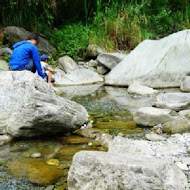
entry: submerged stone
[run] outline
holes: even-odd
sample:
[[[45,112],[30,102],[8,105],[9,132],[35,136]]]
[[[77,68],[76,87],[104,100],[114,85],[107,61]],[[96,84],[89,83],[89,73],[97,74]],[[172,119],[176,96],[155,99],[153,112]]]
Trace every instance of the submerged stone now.
[[[47,161],[46,162],[48,165],[59,166],[60,163],[59,160],[55,159],[50,159]]]
[[[64,176],[64,171],[60,170],[53,166],[51,166],[47,164],[42,160],[26,159],[20,159],[22,160],[11,161],[13,162],[9,163],[8,170],[8,172],[12,175],[16,177],[27,177],[30,182],[45,186],[50,185],[56,183],[59,179],[60,177]]]
[[[87,144],[93,140],[91,138],[87,138],[76,135],[70,135],[68,136],[62,137],[61,139],[62,143],[75,144]]]
[[[128,122],[122,121],[114,121],[112,122],[99,122],[94,124],[94,128],[98,128],[109,129],[120,129],[127,128],[131,129],[129,128],[134,128],[136,127],[136,123],[133,121],[126,121]]]

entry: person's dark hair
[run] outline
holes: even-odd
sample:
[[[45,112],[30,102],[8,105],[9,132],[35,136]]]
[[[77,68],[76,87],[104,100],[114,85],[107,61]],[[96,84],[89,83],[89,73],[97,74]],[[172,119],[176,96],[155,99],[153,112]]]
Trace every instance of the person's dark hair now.
[[[31,33],[27,38],[27,40],[32,40],[32,39],[36,40],[37,44],[39,43],[39,34],[37,33]]]

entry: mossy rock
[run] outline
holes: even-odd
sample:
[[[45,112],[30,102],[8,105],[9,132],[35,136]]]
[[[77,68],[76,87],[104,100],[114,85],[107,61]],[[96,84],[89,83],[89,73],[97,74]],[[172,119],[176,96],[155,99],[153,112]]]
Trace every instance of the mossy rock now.
[[[44,160],[28,159],[24,159],[20,160],[14,161],[9,164],[8,170],[10,174],[16,177],[27,177],[30,182],[33,183],[41,185],[46,186],[56,183],[59,179],[60,178],[65,175],[65,171],[59,169],[53,166],[46,164]]]
[[[55,158],[59,159],[60,160],[72,160],[73,155],[78,152],[82,150],[97,150],[97,149],[90,147],[85,147],[75,146],[71,146],[69,147],[62,147],[55,156]]]
[[[112,122],[101,122],[95,123],[93,127],[95,128],[106,129],[125,129],[123,128],[131,129],[136,127],[136,125],[135,121],[125,121],[127,122],[123,121],[114,121]]]
[[[111,117],[112,116],[116,116],[127,117],[132,117],[131,113],[129,111],[121,110],[117,110],[110,112]]]
[[[89,128],[91,129],[80,129],[75,132],[77,134],[81,136],[84,136],[85,137],[94,139],[101,136],[103,132],[99,129]]]
[[[66,136],[61,138],[61,142],[63,143],[74,144],[86,144],[92,141],[92,139],[90,138],[83,137],[76,135],[69,135],[71,136]]]

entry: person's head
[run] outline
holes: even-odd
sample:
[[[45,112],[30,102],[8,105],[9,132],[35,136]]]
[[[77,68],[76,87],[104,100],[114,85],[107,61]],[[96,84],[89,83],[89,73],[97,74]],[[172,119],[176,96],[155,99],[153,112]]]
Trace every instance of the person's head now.
[[[27,41],[28,40],[35,45],[37,45],[39,42],[39,37],[38,33],[32,33],[27,37]]]
[[[48,56],[44,54],[40,57],[41,59],[41,61],[46,61],[47,63],[48,59]]]

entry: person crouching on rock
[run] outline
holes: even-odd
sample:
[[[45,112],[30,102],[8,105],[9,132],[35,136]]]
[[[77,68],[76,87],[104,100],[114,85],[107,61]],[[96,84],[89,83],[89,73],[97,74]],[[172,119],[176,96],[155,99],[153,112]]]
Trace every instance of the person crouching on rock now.
[[[31,33],[26,40],[18,42],[13,45],[13,51],[9,62],[11,70],[15,71],[19,71],[28,70],[34,73],[37,71],[40,76],[45,80],[46,80],[47,76],[45,72],[43,72],[40,61],[40,55],[38,50],[37,47],[36,47],[39,42],[39,37],[37,33]]]
[[[41,65],[43,70],[47,75],[47,81],[49,84],[53,84],[51,83],[55,81],[54,80],[52,77],[52,74],[56,73],[57,71],[49,66],[48,63],[48,56],[46,55],[42,55],[41,58]]]

